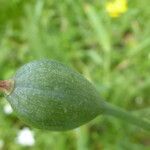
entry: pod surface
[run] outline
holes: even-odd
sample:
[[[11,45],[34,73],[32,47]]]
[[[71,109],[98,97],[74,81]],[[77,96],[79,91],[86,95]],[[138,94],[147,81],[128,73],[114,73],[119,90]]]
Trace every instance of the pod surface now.
[[[23,120],[28,124],[33,126],[37,128],[44,129],[54,130],[56,131],[67,130],[75,128],[95,118],[101,111],[99,106],[100,100],[99,94],[95,89],[92,84],[81,75],[70,68],[56,61],[46,60],[41,60],[39,61],[34,61],[25,65],[18,70],[14,78],[13,77],[14,83],[14,88],[11,94],[7,95],[6,98],[9,102],[19,117]]]

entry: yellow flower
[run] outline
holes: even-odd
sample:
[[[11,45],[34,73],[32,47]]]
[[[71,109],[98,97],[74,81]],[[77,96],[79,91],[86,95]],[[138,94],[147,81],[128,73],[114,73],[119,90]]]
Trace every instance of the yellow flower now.
[[[106,10],[110,16],[115,18],[120,16],[122,14],[126,12],[127,10],[127,0],[113,0],[106,3]]]

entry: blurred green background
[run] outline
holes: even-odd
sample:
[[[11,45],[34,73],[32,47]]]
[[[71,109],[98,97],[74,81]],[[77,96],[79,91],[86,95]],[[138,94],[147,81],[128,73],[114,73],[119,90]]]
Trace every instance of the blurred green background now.
[[[0,0],[0,79],[8,79],[13,75],[19,67],[26,63],[36,59],[46,58],[58,60],[70,66],[82,74],[96,86],[100,94],[108,101],[116,105],[131,111],[135,111],[135,114],[149,117],[148,113],[150,106],[150,19],[149,0],[129,0],[127,4],[127,9],[124,13],[120,14],[116,17],[112,17],[105,7],[108,5],[108,0],[29,0]],[[72,131],[66,132],[60,132],[43,131],[29,127],[34,132],[35,143],[31,146],[24,146],[16,142],[18,132],[27,126],[17,118],[14,112],[9,114],[4,111],[6,101],[1,94],[0,101],[0,150],[20,150],[24,149],[39,150],[150,150],[150,135],[145,131],[127,123],[111,117],[102,116],[98,117],[86,125]]]

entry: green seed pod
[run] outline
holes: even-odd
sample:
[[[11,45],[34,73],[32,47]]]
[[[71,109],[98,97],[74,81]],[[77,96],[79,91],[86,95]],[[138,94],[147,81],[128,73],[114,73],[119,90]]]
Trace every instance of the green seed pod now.
[[[45,60],[35,61],[28,64],[19,69],[13,79],[14,83],[14,87],[11,93],[6,96],[7,99],[19,117],[29,124],[35,127],[43,129],[58,130],[65,130],[72,129],[81,125],[91,120],[97,116],[100,112],[99,102],[100,98],[98,93],[92,85],[84,78],[80,74],[65,66],[59,63],[60,62]]]
[[[150,131],[150,123],[144,120],[142,120],[119,108],[113,106],[100,99],[99,93],[98,93],[93,85],[81,75],[70,68],[65,66],[57,61],[43,60],[35,61],[28,64],[19,69],[14,77],[10,80],[0,81],[0,91],[4,92],[6,98],[20,119],[21,118],[24,122],[37,128],[50,130],[61,131],[73,129],[82,125],[88,122],[93,119],[97,116],[101,114],[111,115],[122,119],[137,125],[146,129]]]

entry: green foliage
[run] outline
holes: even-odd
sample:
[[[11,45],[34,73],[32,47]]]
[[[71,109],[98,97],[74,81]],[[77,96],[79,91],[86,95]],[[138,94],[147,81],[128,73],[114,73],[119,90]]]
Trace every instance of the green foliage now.
[[[139,0],[129,1],[128,6],[128,11],[116,19],[109,17],[105,10],[105,6],[106,0],[98,1],[100,0],[90,1],[81,0],[73,1],[74,0],[57,1],[39,0],[35,1],[31,0],[14,0],[10,1],[4,0],[0,0],[0,79],[6,79],[12,76],[19,67],[29,61],[41,58],[47,58],[56,59],[68,65],[70,65],[81,73],[94,83],[101,94],[105,99],[114,104],[133,111],[140,116],[141,112],[146,116],[149,111],[141,111],[145,108],[148,110],[150,105],[150,93],[149,95],[150,85],[149,71],[150,65],[150,37],[149,39],[150,32],[149,7],[150,3],[149,0],[141,1]],[[43,131],[34,129],[36,144],[28,149],[39,150],[43,149],[62,150],[78,149],[81,150],[87,149],[91,150],[124,150],[128,149],[137,150],[148,150],[150,147],[150,135],[142,130],[131,125],[128,125],[114,118],[106,118],[102,116],[90,123],[78,129],[65,133],[59,133]],[[18,150],[25,149],[21,146],[15,143],[15,139],[19,130],[26,125],[19,121],[14,114],[6,115],[3,110],[6,101],[2,97],[0,100],[0,140],[4,140],[4,145],[3,149]]]

